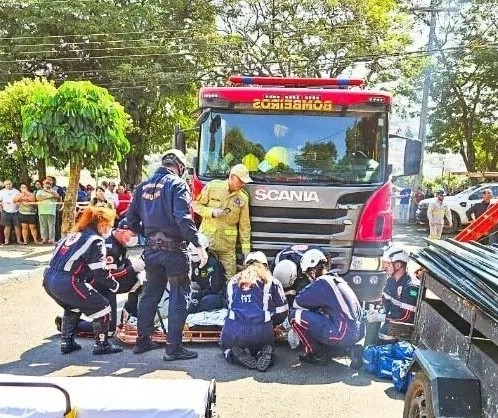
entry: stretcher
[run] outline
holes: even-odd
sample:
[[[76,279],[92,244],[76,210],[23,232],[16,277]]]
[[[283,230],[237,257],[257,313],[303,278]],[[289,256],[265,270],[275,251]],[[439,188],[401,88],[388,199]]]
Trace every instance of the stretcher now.
[[[220,341],[221,333],[221,328],[218,330],[195,330],[185,329],[183,332],[183,342],[196,343],[211,343]],[[135,325],[127,323],[117,328],[115,337],[124,344],[131,345],[135,344],[137,337],[137,329]],[[166,344],[167,340],[167,335],[161,330],[155,330],[151,337],[153,341]],[[283,327],[279,326],[274,329],[275,339],[277,341],[287,341],[287,332]]]
[[[164,417],[173,418],[211,418],[216,400],[216,388],[215,381],[193,380],[171,380],[112,377],[40,377],[5,375],[0,375],[0,417],[5,418],[27,417],[32,418],[154,418]]]

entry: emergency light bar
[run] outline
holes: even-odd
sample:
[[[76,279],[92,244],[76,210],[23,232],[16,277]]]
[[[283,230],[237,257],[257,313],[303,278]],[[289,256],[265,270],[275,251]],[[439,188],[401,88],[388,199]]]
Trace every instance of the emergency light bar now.
[[[296,86],[308,87],[312,86],[319,87],[325,87],[329,86],[342,87],[361,86],[365,85],[365,81],[363,79],[355,78],[311,78],[289,77],[271,77],[249,76],[230,76],[229,81],[234,84],[252,85],[271,86],[287,86],[298,87]]]

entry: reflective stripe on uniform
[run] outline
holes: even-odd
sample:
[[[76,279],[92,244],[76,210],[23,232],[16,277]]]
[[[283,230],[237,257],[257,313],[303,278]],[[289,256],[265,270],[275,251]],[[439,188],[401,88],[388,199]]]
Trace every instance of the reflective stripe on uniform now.
[[[235,320],[235,317],[234,313],[231,308],[233,301],[233,287],[236,283],[236,281],[235,280],[231,280],[228,284],[227,289],[227,299],[228,315],[229,319]]]
[[[263,307],[265,318],[265,322],[269,322],[271,319],[271,314],[269,310],[269,301],[271,297],[270,291],[272,285],[272,281],[268,281],[270,282],[264,284],[263,291]]]
[[[110,313],[111,313],[111,308],[109,305],[103,309],[102,310],[90,315],[85,315],[90,319],[97,319],[102,317]]]
[[[294,318],[295,322],[299,325],[301,325],[301,321],[302,311],[301,309],[297,309],[295,312],[295,314]]]
[[[64,271],[71,271],[72,268],[74,263],[75,262],[88,250],[93,243],[94,242],[100,240],[104,240],[99,236],[94,235],[89,238],[72,256],[68,259],[64,266]],[[105,252],[104,254],[103,253],[105,259]]]
[[[335,282],[333,277],[327,276],[322,276],[321,279],[325,280],[330,287],[336,297],[337,301],[339,304],[344,315],[346,315],[348,319],[353,320],[355,320],[354,319],[353,315],[349,306],[346,302],[342,293],[338,287],[336,282]]]
[[[416,306],[411,305],[406,303],[404,303],[394,298],[390,295],[384,292],[383,295],[383,297],[392,302],[396,306],[401,308],[412,312],[416,312]]]
[[[106,267],[106,266],[105,262],[95,262],[97,263],[92,263],[88,264],[88,268],[91,270],[93,270],[102,269]],[[110,269],[112,265],[109,265]],[[117,265],[115,265],[116,267],[114,268],[117,268]]]
[[[276,313],[282,313],[287,311],[288,310],[288,306],[286,305],[282,305],[284,306],[276,307]]]

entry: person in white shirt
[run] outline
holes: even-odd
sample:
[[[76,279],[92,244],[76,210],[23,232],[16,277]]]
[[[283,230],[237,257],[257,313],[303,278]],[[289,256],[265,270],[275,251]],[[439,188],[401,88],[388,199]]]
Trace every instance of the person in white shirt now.
[[[0,190],[0,203],[2,207],[2,210],[0,218],[0,222],[4,227],[5,245],[9,245],[11,235],[12,227],[14,227],[16,237],[18,245],[22,242],[21,235],[21,229],[19,221],[19,206],[13,202],[13,199],[20,194],[19,190],[15,189],[11,180],[4,180],[4,189]]]
[[[429,223],[430,231],[429,239],[441,239],[442,234],[444,227],[444,222],[445,216],[448,220],[448,225],[451,229],[452,225],[452,217],[451,212],[447,205],[444,201],[444,197],[446,194],[444,190],[439,190],[436,195],[436,199],[430,203],[428,208],[427,215]]]

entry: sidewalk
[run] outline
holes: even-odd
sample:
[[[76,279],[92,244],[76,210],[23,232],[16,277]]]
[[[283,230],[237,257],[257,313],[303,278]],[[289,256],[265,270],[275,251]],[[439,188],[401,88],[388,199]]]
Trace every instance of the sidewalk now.
[[[55,246],[51,245],[13,245],[5,246],[3,244],[0,248],[0,287],[6,285],[30,279],[34,277],[41,277],[43,270],[48,264]],[[130,256],[138,256],[142,250],[140,246],[127,251]]]
[[[52,245],[14,245],[4,246],[0,246],[0,286],[30,279],[35,276],[40,276],[43,270],[49,262],[54,246]]]

